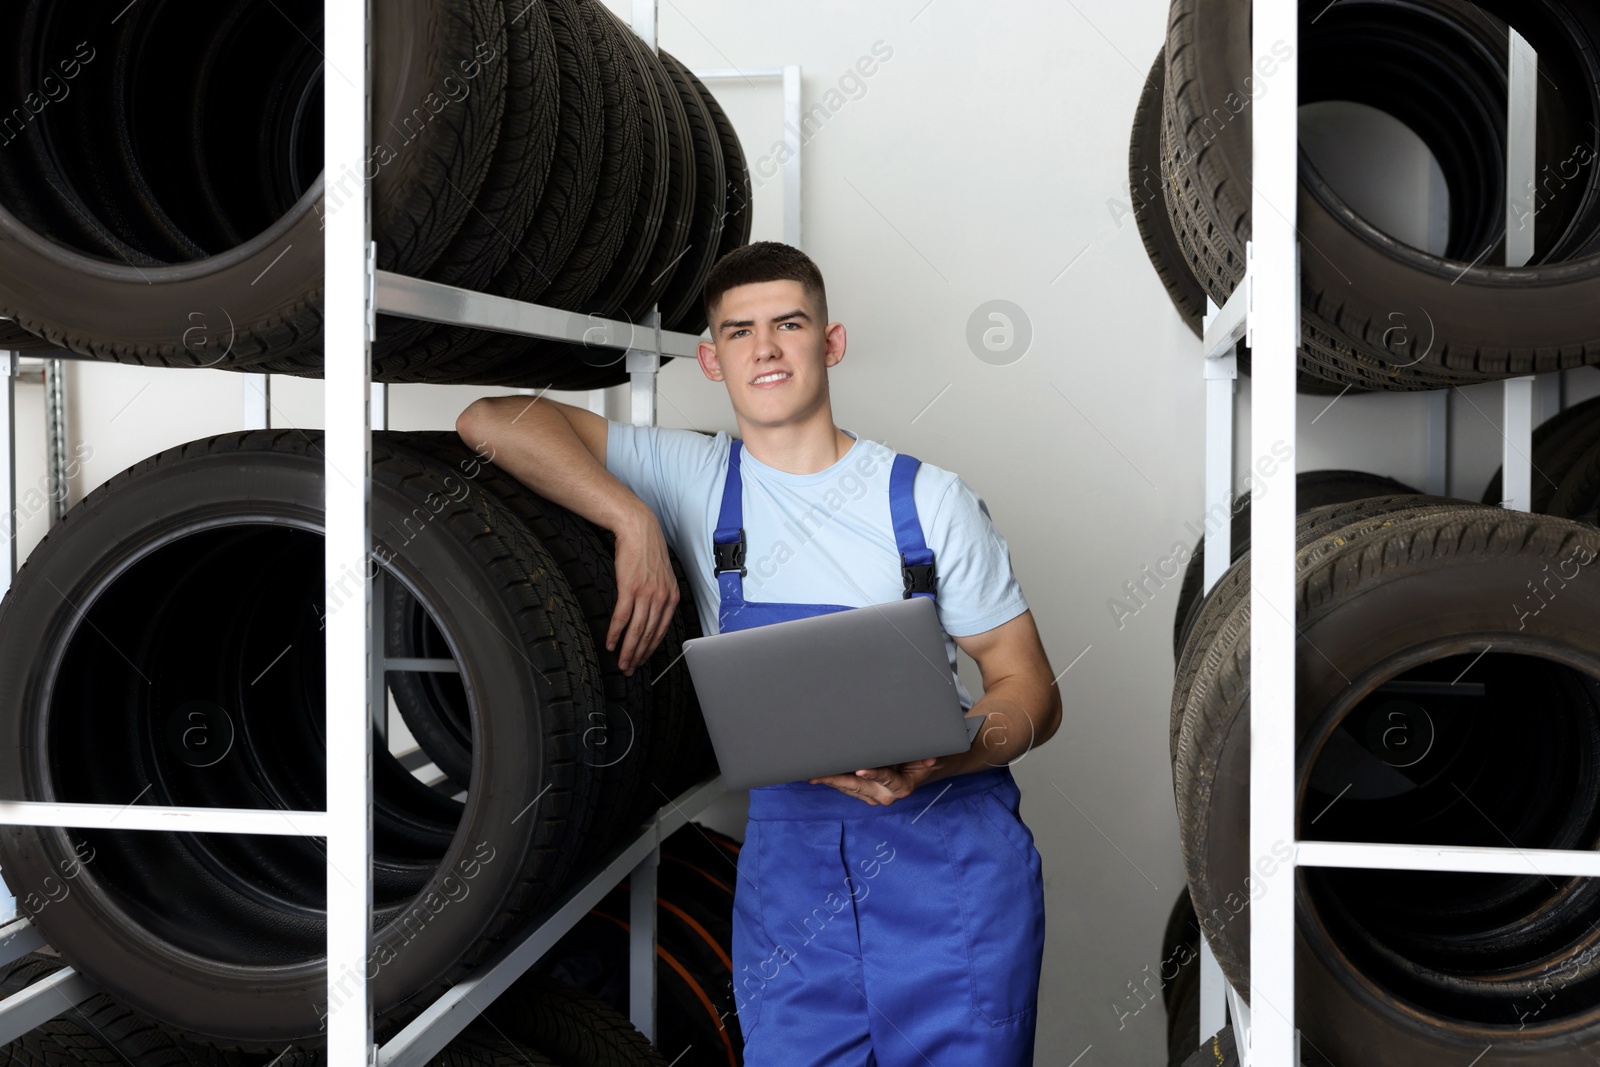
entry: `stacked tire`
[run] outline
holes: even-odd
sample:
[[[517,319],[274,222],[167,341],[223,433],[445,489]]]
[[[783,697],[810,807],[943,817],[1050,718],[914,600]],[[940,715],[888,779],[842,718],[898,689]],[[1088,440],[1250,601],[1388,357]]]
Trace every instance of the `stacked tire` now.
[[[386,628],[387,654],[453,658],[455,690],[407,684],[423,676],[395,674],[395,698],[418,731],[429,760],[461,759],[456,779],[425,783],[382,744],[373,751],[373,932],[368,984],[380,1033],[392,1033],[440,992],[491,957],[602,851],[657,806],[715,768],[688,680],[674,663],[691,628],[693,597],[684,585],[677,621],[646,668],[624,677],[602,639],[616,593],[609,546],[587,522],[534,495],[446,434],[373,433],[371,570],[407,609]],[[317,431],[236,432],[191,443],[147,459],[96,489],[41,540],[0,605],[0,795],[38,801],[232,807],[292,812],[325,809],[323,625],[334,611],[362,610],[353,573],[323,576],[323,460]],[[174,1040],[244,1056],[319,1048],[327,1009],[325,856],[313,838],[6,826],[0,833],[0,869],[20,908],[60,956],[116,1002],[151,1019]]]
[[[1600,110],[1600,15],[1569,0],[1470,4],[1456,0],[1355,0],[1336,4],[1302,3],[1298,96],[1302,104],[1341,100],[1375,107],[1404,123],[1430,147],[1451,190],[1448,243],[1439,255],[1413,247],[1377,229],[1348,205],[1301,152],[1297,224],[1301,248],[1302,335],[1298,361],[1301,391],[1432,389],[1600,363],[1600,172],[1590,130]],[[1265,55],[1251,54],[1249,0],[1173,0],[1165,44],[1136,112],[1130,155],[1130,176],[1147,251],[1181,315],[1196,330],[1206,294],[1221,305],[1242,279],[1251,224],[1251,101],[1272,90],[1289,48],[1282,41]],[[1540,77],[1534,255],[1524,267],[1502,267],[1505,260],[1507,48],[1513,26],[1538,53]]]
[[[1296,838],[1580,851],[1600,847],[1600,633],[1600,587],[1587,569],[1600,553],[1600,529],[1562,517],[1521,512],[1455,499],[1401,493],[1314,508],[1299,515],[1296,528]],[[1592,931],[1600,920],[1600,887],[1591,879],[1544,876],[1535,867],[1526,873],[1477,874],[1312,867],[1296,869],[1296,1024],[1321,1061],[1405,1067],[1470,1059],[1490,1040],[1504,1056],[1558,1065],[1591,1062],[1600,1045],[1600,980],[1595,979]],[[1266,892],[1286,892],[1287,845],[1253,856],[1245,833],[1250,803],[1250,557],[1239,558],[1204,600],[1184,644],[1172,706],[1174,787],[1187,880],[1198,924],[1230,984],[1250,1002],[1249,904]],[[1229,1063],[1219,1046],[1194,1063]]]
[[[378,269],[582,313],[641,323],[657,307],[662,327],[697,334],[705,328],[702,288],[714,260],[750,239],[751,185],[739,139],[709,91],[675,57],[650,50],[598,0],[415,0],[373,8],[372,154],[361,172],[322,173],[321,4],[318,0],[159,0],[124,11],[114,0],[22,0],[0,12],[8,96],[25,102],[0,121],[0,318],[0,345],[48,344],[84,355],[126,363],[322,375],[322,224],[370,180]],[[620,349],[529,339],[383,316],[373,348],[373,379],[588,388],[625,382]]]
[[[736,1067],[743,1062],[743,1041],[737,1020],[738,995],[734,987],[731,956],[734,887],[739,846],[735,841],[698,824],[690,824],[662,841],[658,878],[656,950],[660,1032],[656,1042],[668,1060],[682,1067]],[[524,983],[557,979],[580,986],[621,1012],[627,1010],[629,993],[629,883],[625,881],[596,906],[544,957]]]

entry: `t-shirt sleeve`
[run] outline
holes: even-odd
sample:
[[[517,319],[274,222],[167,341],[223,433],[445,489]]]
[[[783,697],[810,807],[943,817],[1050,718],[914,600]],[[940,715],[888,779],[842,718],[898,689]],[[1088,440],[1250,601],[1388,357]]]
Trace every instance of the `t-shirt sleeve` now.
[[[606,469],[650,508],[660,520],[669,543],[678,545],[681,526],[680,505],[684,489],[694,474],[708,464],[716,448],[715,438],[693,430],[648,426],[607,419]]]
[[[945,492],[934,513],[927,541],[935,553],[936,575],[936,604],[943,629],[954,638],[984,633],[1030,610],[1011,566],[1007,542],[993,524],[984,500],[958,476]]]

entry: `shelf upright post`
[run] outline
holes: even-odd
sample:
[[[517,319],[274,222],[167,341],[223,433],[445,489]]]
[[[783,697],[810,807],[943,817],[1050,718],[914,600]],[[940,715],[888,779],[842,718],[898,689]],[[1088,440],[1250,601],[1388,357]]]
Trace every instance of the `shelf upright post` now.
[[[1299,30],[1298,5],[1272,0],[1252,2],[1251,63],[1276,64],[1272,90],[1255,97],[1252,131],[1252,237],[1246,269],[1248,331],[1252,348],[1251,462],[1253,470],[1275,443],[1297,443],[1296,375],[1300,333],[1299,258],[1296,240]],[[1250,624],[1250,778],[1249,857],[1271,861],[1274,843],[1296,843],[1294,808],[1295,702],[1295,594],[1294,543],[1296,467],[1294,453],[1252,497]],[[1299,1036],[1294,1023],[1295,866],[1293,857],[1275,870],[1266,892],[1253,900],[1249,943],[1251,1012],[1248,1053],[1241,1049],[1241,1062],[1249,1067],[1300,1067]]]
[[[243,404],[242,430],[270,429],[270,374],[245,373],[240,375],[242,380]]]
[[[1507,266],[1524,266],[1534,255],[1535,178],[1536,168],[1537,55],[1525,39],[1513,29],[1509,31],[1506,172],[1507,186],[1505,255]],[[1531,463],[1536,375],[1526,375],[1504,380],[1502,478],[1505,508],[1531,511],[1532,480]],[[1556,390],[1559,404],[1559,375],[1556,371]]]
[[[783,67],[784,137],[788,152],[784,165],[784,228],[785,242],[797,248],[802,247],[801,192],[802,169],[801,164],[802,141],[800,137],[802,94],[801,66],[791,64]]]
[[[659,305],[648,312],[640,325],[653,329],[654,345],[652,349],[627,349],[625,356],[625,368],[629,375],[630,387],[630,422],[638,426],[651,426],[656,424],[656,378],[660,367],[661,349]]]
[[[17,538],[20,524],[17,517],[16,492],[15,385],[20,375],[19,354],[15,351],[0,351],[0,372],[4,378],[4,395],[0,399],[0,448],[3,452],[0,474],[5,479],[0,488],[0,498],[4,505],[4,566],[0,566],[0,595],[8,592],[18,566]]]
[[[1243,325],[1242,303],[1235,298],[1224,311],[1208,297],[1204,325],[1205,346],[1203,366],[1205,385],[1204,550],[1203,595],[1207,593],[1226,570],[1231,560],[1235,412],[1234,407],[1237,383],[1237,360],[1234,349]],[[1226,1025],[1225,977],[1204,934],[1200,938],[1200,982],[1201,994],[1198,1041],[1202,1044]]]
[[[1448,494],[1449,471],[1449,453],[1448,449],[1450,421],[1449,389],[1436,389],[1425,393],[1426,427],[1426,476],[1423,490],[1428,494],[1442,496]]]
[[[329,588],[324,617],[326,646],[327,942],[328,1012],[326,1021],[328,1063],[354,1067],[375,1062],[367,973],[371,904],[371,591],[367,565],[371,557],[371,340],[374,321],[374,249],[371,242],[370,187],[365,177],[369,140],[370,0],[325,0],[325,234],[325,573]]]
[[[660,838],[658,818],[652,816],[648,829],[653,845],[630,873],[629,912],[629,1020],[652,1044],[656,1039],[657,991],[656,974],[657,924],[657,880]],[[625,358],[630,380],[631,420],[634,425],[656,425],[656,379],[660,368],[662,344],[660,307],[656,304],[646,316],[644,324],[652,328],[653,351],[627,350]],[[658,51],[658,0],[632,0],[633,29],[653,51]]]
[[[19,356],[17,351],[0,350],[0,373],[3,377],[3,394],[0,398],[0,479],[0,500],[3,504],[4,563],[0,567],[0,597],[8,592],[18,565],[17,541],[19,529],[16,504],[15,386],[20,374]],[[4,884],[0,882],[0,921],[8,921],[16,915],[15,901]]]

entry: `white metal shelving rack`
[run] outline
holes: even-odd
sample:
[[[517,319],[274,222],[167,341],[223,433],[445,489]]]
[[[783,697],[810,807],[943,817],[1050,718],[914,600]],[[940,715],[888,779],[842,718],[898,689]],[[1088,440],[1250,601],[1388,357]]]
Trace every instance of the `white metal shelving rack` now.
[[[493,960],[448,991],[380,1048],[375,1045],[366,976],[371,920],[371,752],[373,725],[387,719],[386,669],[456,669],[452,661],[384,661],[380,608],[365,563],[370,553],[371,430],[387,424],[387,386],[371,381],[370,346],[378,313],[624,350],[633,422],[655,422],[655,376],[664,355],[694,359],[700,337],[660,329],[655,312],[645,324],[619,322],[441,285],[377,270],[370,221],[370,186],[357,182],[361,192],[325,217],[325,399],[326,573],[358,574],[368,611],[334,614],[326,629],[327,748],[327,811],[300,811],[0,802],[0,825],[29,825],[146,830],[309,836],[327,838],[328,1063],[335,1066],[422,1067],[626,876],[630,879],[630,1018],[647,1037],[655,1037],[656,874],[660,842],[725,792],[719,776],[704,780],[658,810],[632,839],[614,847],[590,876],[571,887]],[[370,15],[367,4],[325,0],[325,173],[360,172],[369,141]],[[781,79],[785,123],[784,236],[790,244],[800,245],[801,68],[792,65],[774,69],[697,71],[701,79]],[[10,1041],[93,995],[95,988],[68,967],[0,1002],[0,1043]],[[0,502],[15,510],[13,386],[19,374],[16,353],[1,353],[4,395],[0,399]],[[43,946],[42,936],[23,917],[0,927],[0,965]],[[244,374],[244,426],[270,426],[269,377]],[[634,0],[632,28],[655,50],[657,0]],[[17,566],[13,538],[7,539],[9,566],[0,567],[1,592]]]
[[[1250,855],[1271,855],[1273,842],[1290,841],[1294,852],[1253,907],[1249,947],[1251,1004],[1226,982],[1205,938],[1201,936],[1201,1041],[1223,1027],[1225,1010],[1233,1017],[1241,1064],[1250,1067],[1300,1067],[1300,1033],[1295,1026],[1294,939],[1295,870],[1300,866],[1525,874],[1530,863],[1551,876],[1600,876],[1600,852],[1301,840],[1295,834],[1294,532],[1296,463],[1278,468],[1289,489],[1260,494],[1251,504]],[[1296,239],[1299,27],[1297,4],[1257,0],[1252,5],[1252,57],[1286,41],[1291,54],[1279,87],[1253,100],[1251,240],[1247,245],[1245,277],[1220,309],[1208,302],[1203,342],[1206,413],[1205,507],[1231,517],[1236,342],[1242,338],[1252,350],[1251,454],[1256,458],[1258,442],[1297,441],[1296,356],[1300,335],[1299,246]],[[1507,263],[1520,266],[1532,255],[1532,228],[1516,225],[1517,190],[1532,189],[1537,56],[1513,30],[1509,50]],[[1531,505],[1531,439],[1536,399],[1547,417],[1562,404],[1562,379],[1559,372],[1504,381],[1502,468],[1506,507],[1527,511]],[[1447,482],[1447,390],[1428,393],[1428,492],[1444,494]],[[1203,588],[1208,591],[1229,565],[1231,524],[1226,518],[1214,530],[1207,524]]]

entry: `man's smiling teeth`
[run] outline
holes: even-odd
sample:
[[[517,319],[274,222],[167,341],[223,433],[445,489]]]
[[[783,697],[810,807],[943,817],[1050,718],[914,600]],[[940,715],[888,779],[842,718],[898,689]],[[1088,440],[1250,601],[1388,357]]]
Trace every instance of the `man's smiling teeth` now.
[[[755,379],[754,384],[759,384],[771,381],[779,380],[791,376],[786,372],[774,372]]]

